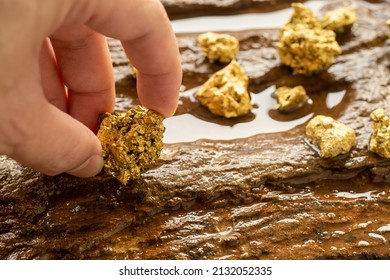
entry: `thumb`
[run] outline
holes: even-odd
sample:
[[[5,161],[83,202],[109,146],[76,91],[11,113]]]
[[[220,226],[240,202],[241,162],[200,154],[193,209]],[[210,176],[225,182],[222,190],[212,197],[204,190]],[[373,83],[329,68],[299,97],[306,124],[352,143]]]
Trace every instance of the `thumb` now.
[[[96,175],[103,168],[102,150],[100,142],[92,131],[82,124],[46,101],[41,95],[30,94],[25,96],[24,102],[8,102],[6,110],[12,110],[10,114],[2,115],[1,129],[3,133],[0,137],[0,154],[4,149],[6,154],[26,166],[32,167],[36,170],[48,175],[56,175],[65,172],[78,177],[88,177]],[[12,106],[12,104],[17,104],[17,106]],[[13,96],[17,97],[16,93]]]

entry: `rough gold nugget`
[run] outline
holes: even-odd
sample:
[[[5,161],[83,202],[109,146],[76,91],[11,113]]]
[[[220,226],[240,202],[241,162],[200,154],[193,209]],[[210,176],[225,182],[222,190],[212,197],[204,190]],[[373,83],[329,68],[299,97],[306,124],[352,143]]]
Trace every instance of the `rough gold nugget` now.
[[[348,153],[357,143],[355,131],[342,123],[330,117],[319,115],[309,121],[308,125],[306,127],[306,134],[311,142],[319,147],[321,151],[321,157],[326,158],[330,158],[335,157],[338,155]]]
[[[376,153],[382,157],[386,158],[390,158],[390,119],[383,109],[377,109],[372,112],[370,116],[374,122],[373,132],[370,139],[370,144],[369,146],[371,151]]]
[[[279,36],[278,49],[281,62],[293,68],[297,73],[304,74],[325,70],[330,66],[333,61],[334,56],[341,53],[341,49],[336,40],[335,31],[322,29],[320,22],[311,10],[299,3],[292,3],[293,14],[288,22],[281,28]]]
[[[210,32],[202,34],[198,36],[198,42],[201,47],[203,55],[212,60],[220,61],[222,63],[228,63],[234,59],[237,55],[239,51],[239,41],[233,36],[226,34],[222,34]]]
[[[230,118],[244,115],[250,112],[252,108],[250,95],[247,89],[248,85],[248,78],[244,70],[237,61],[233,60],[229,65],[212,75],[202,86],[196,93],[196,97],[202,105],[206,106],[213,114]]]
[[[129,70],[129,75],[135,79],[137,78],[137,69],[132,65],[130,65]]]
[[[351,28],[352,26],[356,21],[356,13],[354,9],[349,7],[343,7],[327,12],[324,17],[321,21],[322,28],[330,30],[332,30],[337,33],[341,33]]]
[[[277,103],[278,103],[277,109],[281,111],[288,112],[290,112],[298,109],[302,107],[307,102],[308,98],[308,97],[305,90],[303,86],[297,86],[292,88],[290,87],[283,86],[278,88],[275,93]]]
[[[153,111],[148,110],[141,106],[138,106],[125,113],[106,113],[102,115],[102,119],[97,136],[101,143],[103,148],[104,170],[109,174],[117,178],[121,183],[126,184],[129,180],[138,178],[143,171],[149,167],[152,162],[159,158],[163,145],[162,139],[165,128],[162,122],[163,116]]]

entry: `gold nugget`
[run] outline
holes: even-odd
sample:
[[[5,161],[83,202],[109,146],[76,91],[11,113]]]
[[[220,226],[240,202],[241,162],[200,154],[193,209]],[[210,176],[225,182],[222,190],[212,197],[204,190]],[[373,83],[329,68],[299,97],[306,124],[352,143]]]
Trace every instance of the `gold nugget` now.
[[[356,21],[356,13],[354,9],[349,7],[343,7],[327,12],[324,17],[321,21],[321,26],[325,29],[332,30],[337,33],[341,33],[346,31],[349,30]]]
[[[321,152],[321,157],[326,158],[332,158],[338,155],[348,153],[357,143],[355,132],[354,130],[340,122],[330,117],[319,115],[309,121],[308,125],[306,127],[306,134],[311,142],[319,147]]]
[[[102,115],[102,119],[97,136],[101,142],[103,150],[104,168],[105,172],[117,178],[124,185],[130,180],[138,178],[144,170],[146,170],[155,160],[159,158],[163,145],[162,139],[165,128],[162,122],[163,116],[153,111],[148,110],[141,106],[138,106],[125,113],[106,113]]]
[[[237,61],[233,60],[229,65],[212,75],[202,86],[196,93],[196,97],[202,105],[206,106],[213,114],[229,118],[241,116],[249,113],[252,108],[251,103],[250,95],[247,89],[248,85],[248,78],[244,70]]]
[[[212,32],[208,32],[202,34],[198,36],[198,42],[201,47],[203,55],[212,60],[220,61],[222,63],[228,63],[234,59],[237,55],[239,51],[239,41],[233,36],[226,34],[221,34]]]
[[[290,87],[283,86],[278,88],[275,93],[277,104],[278,102],[277,108],[278,110],[286,112],[290,112],[298,109],[302,107],[307,103],[308,97],[305,90],[303,86],[297,86],[292,88]]]
[[[292,3],[293,14],[288,22],[281,28],[277,45],[280,59],[282,63],[293,68],[298,74],[311,74],[309,73],[325,70],[330,66],[333,61],[334,56],[341,53],[341,49],[336,40],[335,31],[322,29],[320,22],[310,9],[299,3]]]
[[[136,79],[137,77],[137,69],[132,65],[130,65],[129,72],[129,74],[132,78]]]
[[[374,122],[374,126],[372,135],[371,135],[369,148],[372,152],[376,153],[380,156],[386,158],[390,158],[390,120],[389,116],[385,113],[384,109],[376,109],[370,114],[371,118]]]

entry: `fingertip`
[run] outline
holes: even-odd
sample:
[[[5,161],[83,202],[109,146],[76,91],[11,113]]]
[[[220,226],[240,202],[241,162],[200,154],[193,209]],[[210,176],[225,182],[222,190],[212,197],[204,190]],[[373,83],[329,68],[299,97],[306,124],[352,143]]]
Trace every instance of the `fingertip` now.
[[[39,100],[35,97],[34,101],[24,103],[31,110],[23,110],[27,114],[20,119],[29,120],[28,125],[26,121],[22,121],[18,122],[20,131],[25,131],[21,140],[14,137],[14,141],[23,143],[23,145],[15,145],[15,148],[8,155],[18,161],[25,166],[29,166],[38,171],[50,176],[66,173],[79,177],[91,177],[100,172],[103,166],[102,149],[100,142],[94,133],[87,127],[81,123],[52,105],[45,102],[47,100]]]
[[[175,107],[167,108],[164,112],[160,113],[166,118],[171,117],[175,114],[177,107],[176,105]]]
[[[160,113],[165,117],[169,117],[173,116],[176,111],[178,104],[180,95],[179,92],[180,92],[181,78],[180,71],[176,71],[180,74],[175,73],[171,73],[168,75],[163,75],[159,77],[152,75],[147,75],[142,73],[138,73],[137,80],[137,84],[138,96],[142,105],[149,109],[153,110]]]
[[[67,173],[74,176],[82,178],[86,178],[95,176],[96,175],[102,170],[104,163],[103,158],[99,155],[93,155],[85,161],[75,168],[66,172]]]
[[[144,99],[140,98],[141,100],[142,105],[148,109],[155,111],[159,113],[166,118],[173,116],[175,113],[177,108],[178,102],[177,100],[168,99],[164,100],[154,99]]]

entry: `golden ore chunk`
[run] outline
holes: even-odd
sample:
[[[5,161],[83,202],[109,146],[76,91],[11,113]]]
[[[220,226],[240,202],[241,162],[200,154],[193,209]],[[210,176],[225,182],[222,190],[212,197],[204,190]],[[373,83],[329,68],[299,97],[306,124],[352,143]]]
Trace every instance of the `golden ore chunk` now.
[[[328,30],[332,30],[337,33],[341,33],[346,31],[349,30],[356,21],[356,13],[354,9],[349,7],[343,7],[327,12],[321,21],[321,27]]]
[[[105,172],[115,177],[124,185],[130,180],[140,177],[141,173],[149,167],[153,162],[159,158],[163,145],[163,134],[165,130],[163,123],[163,116],[153,111],[147,109],[141,106],[138,106],[125,113],[120,113],[116,112],[103,114],[101,118],[102,119],[97,136],[101,142],[103,150],[104,168]]]
[[[129,74],[132,78],[136,79],[137,77],[137,69],[132,65],[130,65],[129,72]]]
[[[319,147],[321,157],[326,158],[332,158],[337,156],[341,154],[345,154],[349,152],[357,143],[355,132],[354,130],[342,123],[328,116],[318,115],[309,121],[308,125],[306,127],[306,135],[313,144]]]
[[[284,112],[291,112],[300,108],[304,106],[308,99],[308,97],[305,90],[303,86],[297,86],[292,88],[290,87],[283,86],[278,88],[275,93],[277,104],[278,102],[277,109]]]
[[[336,40],[336,36],[335,31],[323,29],[320,22],[313,12],[300,3],[292,3],[293,14],[288,22],[281,28],[277,45],[280,59],[282,63],[293,68],[296,73],[303,74],[308,74],[319,71],[326,70],[332,64],[334,56],[341,54],[341,49]]]
[[[390,120],[389,116],[385,113],[384,109],[376,109],[370,114],[371,118],[374,122],[373,132],[370,139],[369,149],[380,156],[386,158],[390,158]]]
[[[219,71],[213,74],[201,87],[196,93],[196,97],[202,105],[206,106],[213,114],[229,118],[241,116],[249,113],[252,108],[250,95],[247,89],[248,85],[248,78],[244,70],[237,61],[233,60],[231,63]]]
[[[200,34],[197,39],[202,51],[203,55],[212,60],[218,61],[222,63],[228,63],[232,61],[237,55],[239,51],[239,41],[235,37],[228,34],[223,34],[211,32],[205,32],[207,33]]]

